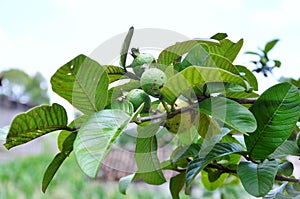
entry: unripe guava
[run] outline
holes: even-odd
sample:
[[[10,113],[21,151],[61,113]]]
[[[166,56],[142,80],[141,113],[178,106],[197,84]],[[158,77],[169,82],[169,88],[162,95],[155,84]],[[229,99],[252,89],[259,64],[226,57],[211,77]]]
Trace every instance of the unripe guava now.
[[[164,126],[168,129],[168,131],[175,134],[185,132],[191,128],[192,128],[194,120],[195,120],[196,112],[192,110],[191,110],[178,114],[171,118],[167,119]],[[175,102],[174,107],[175,105],[175,109],[180,109],[184,107],[186,107],[190,105],[187,101],[181,99],[177,99]],[[164,110],[162,104],[159,104],[158,107],[158,111],[161,112]]]
[[[144,107],[142,111],[143,112],[148,112],[150,108],[151,104],[151,100],[148,94],[143,91],[144,90],[138,89],[132,89],[127,95],[127,99],[131,102],[133,106],[135,111],[137,110],[142,103],[144,103]]]
[[[167,80],[167,78],[164,72],[159,69],[155,68],[151,68],[147,70],[145,70],[145,71],[142,75],[140,80],[141,86],[144,91],[150,95],[154,97],[159,97],[160,95],[160,90],[166,82]]]

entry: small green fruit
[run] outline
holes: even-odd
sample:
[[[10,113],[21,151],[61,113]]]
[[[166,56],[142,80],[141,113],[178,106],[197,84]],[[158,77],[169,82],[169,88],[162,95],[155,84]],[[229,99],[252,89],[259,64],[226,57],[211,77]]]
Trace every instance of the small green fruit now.
[[[137,110],[142,103],[144,103],[144,107],[142,111],[143,112],[148,112],[151,106],[151,100],[148,94],[143,91],[144,90],[138,89],[133,89],[127,94],[127,98],[132,104],[134,108],[134,110]]]
[[[149,65],[153,62],[154,58],[152,55],[144,54],[140,54],[135,58],[130,66],[131,68],[132,66],[133,70],[137,76],[138,74],[139,78],[145,70],[145,69],[149,67]]]
[[[181,113],[171,118],[166,120],[165,126],[169,131],[170,132],[175,134],[185,132],[191,128],[193,124],[193,111],[186,111],[188,112]],[[177,99],[174,105],[176,110],[187,106],[190,104],[188,102],[181,99]]]
[[[159,69],[155,68],[151,68],[147,70],[142,74],[140,82],[143,90],[150,95],[154,97],[159,97],[160,95],[160,90],[166,82],[167,80],[167,78],[164,72]]]

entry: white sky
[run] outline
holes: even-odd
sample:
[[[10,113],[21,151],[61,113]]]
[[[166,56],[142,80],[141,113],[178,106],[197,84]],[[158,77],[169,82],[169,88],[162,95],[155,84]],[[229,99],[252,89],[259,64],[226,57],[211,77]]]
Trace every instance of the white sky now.
[[[277,79],[282,75],[296,78],[300,77],[299,68],[300,63],[298,55],[300,28],[300,14],[297,0],[266,0],[262,1],[256,0],[251,1],[241,0],[195,0],[185,1],[174,0],[170,1],[164,0],[141,1],[135,0],[130,1],[112,0],[108,1],[90,0],[0,0],[0,71],[9,68],[20,68],[32,74],[39,70],[47,79],[61,66],[80,53],[88,55],[103,42],[120,33],[126,32],[131,25],[137,29],[142,28],[162,28],[178,32],[191,38],[199,37],[204,38],[209,37],[218,32],[226,32],[234,42],[243,37],[245,41],[242,51],[256,50],[258,45],[262,47],[268,41],[278,37],[280,41],[272,52],[270,58],[275,58],[281,60],[283,65],[281,69],[276,69],[274,75]],[[249,56],[240,54],[236,63],[243,64],[248,64]],[[261,88],[269,84],[264,83],[275,83],[271,76],[267,79],[262,78]]]

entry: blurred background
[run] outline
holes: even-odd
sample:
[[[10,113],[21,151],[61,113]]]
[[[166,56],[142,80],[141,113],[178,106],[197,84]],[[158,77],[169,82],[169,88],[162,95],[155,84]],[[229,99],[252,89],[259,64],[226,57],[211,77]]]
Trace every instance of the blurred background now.
[[[280,39],[268,57],[280,60],[282,64],[280,68],[275,68],[267,78],[260,73],[256,74],[258,79],[260,92],[274,84],[282,77],[300,78],[298,52],[300,29],[300,15],[296,0],[270,0],[260,1],[232,0],[228,1],[222,0],[192,0],[185,2],[176,0],[170,1],[160,1],[156,0],[145,2],[134,0],[130,1],[64,0],[33,0],[21,1],[13,0],[7,1],[1,0],[0,6],[0,128],[8,125],[14,116],[36,105],[57,102],[71,109],[67,102],[61,99],[52,92],[49,82],[50,78],[58,68],[79,54],[89,55],[100,45],[114,36],[127,31],[129,27],[134,25],[135,29],[150,28],[157,28],[171,30],[192,38],[208,38],[218,32],[225,32],[235,42],[244,37],[244,45],[240,54],[235,62],[247,66],[251,69],[255,69],[255,65],[251,62],[256,56],[243,53],[247,51],[257,51],[258,47],[263,48],[268,41],[275,39]],[[117,192],[117,185],[113,182],[108,184],[106,180],[93,181],[85,177],[77,166],[73,157],[63,166],[46,194],[41,194],[41,181],[43,173],[56,152],[56,133],[50,135],[16,148],[9,153],[1,146],[0,151],[0,198],[124,198]],[[167,187],[155,187],[143,186],[139,189],[130,189],[127,198],[169,198]],[[240,198],[244,193],[236,186],[221,189],[217,192],[201,192],[203,198],[219,198],[222,192],[231,193],[236,195],[229,195],[225,198]]]

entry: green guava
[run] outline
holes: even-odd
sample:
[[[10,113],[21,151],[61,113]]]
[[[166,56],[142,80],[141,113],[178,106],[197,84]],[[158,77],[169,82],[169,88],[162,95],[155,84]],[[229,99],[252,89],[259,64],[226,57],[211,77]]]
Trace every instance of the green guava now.
[[[166,82],[167,80],[167,78],[165,74],[162,70],[155,68],[151,68],[147,70],[142,74],[140,81],[142,89],[148,94],[154,97],[159,97],[160,95],[160,90]]]
[[[142,111],[143,112],[148,112],[150,110],[151,104],[151,100],[148,94],[143,91],[144,90],[138,89],[132,89],[127,95],[127,100],[132,103],[133,106],[135,111],[137,110],[142,103],[144,103],[144,107]]]

